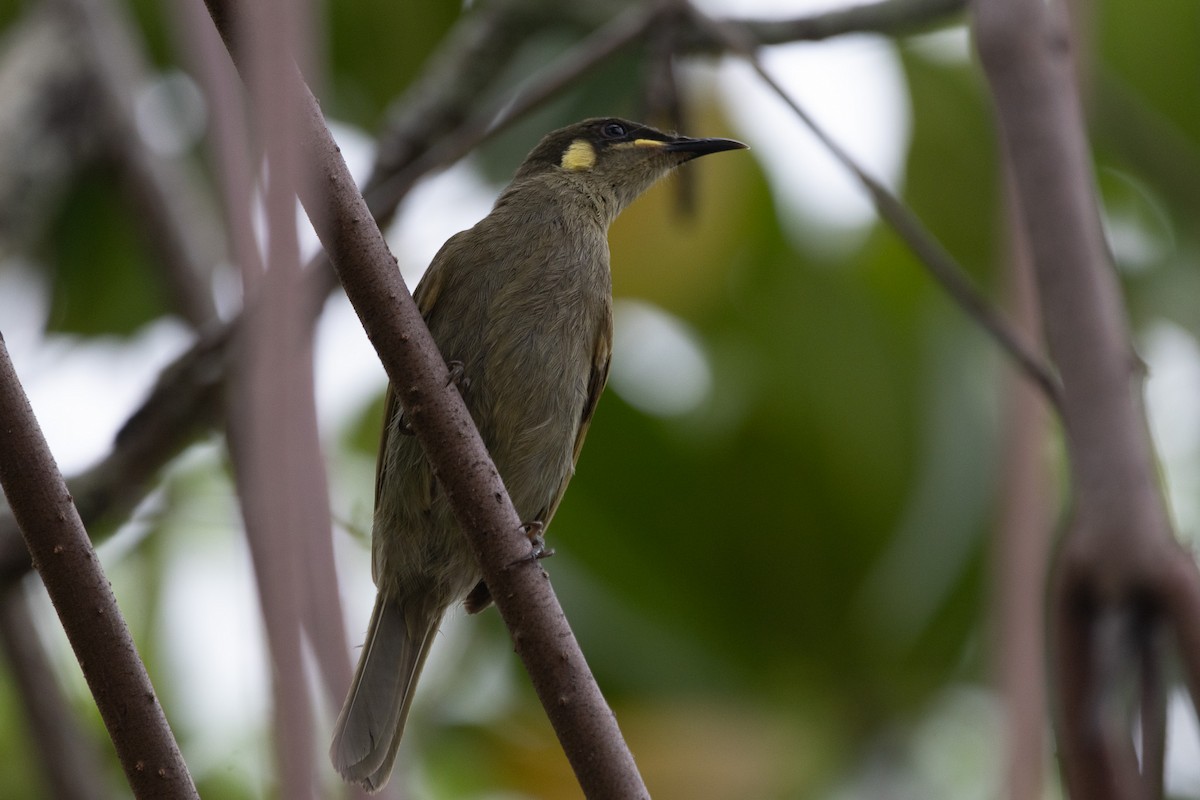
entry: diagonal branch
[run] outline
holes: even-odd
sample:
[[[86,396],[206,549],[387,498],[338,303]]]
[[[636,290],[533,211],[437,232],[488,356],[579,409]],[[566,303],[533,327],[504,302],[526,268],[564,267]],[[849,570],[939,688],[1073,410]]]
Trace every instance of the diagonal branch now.
[[[521,522],[463,402],[382,237],[325,124],[316,102],[297,72],[277,90],[292,93],[304,112],[300,134],[305,146],[304,158],[323,178],[319,184],[298,187],[302,201],[346,291],[401,398],[410,421],[480,563],[484,576],[585,795],[596,798],[641,798],[649,796],[631,754],[583,656],[542,567],[531,557]],[[245,77],[245,55],[256,45],[241,38],[233,3],[209,0],[208,8],[240,71]]]
[[[0,483],[87,680],[128,780],[136,796],[148,798],[198,798],[196,790],[117,603],[19,381],[5,346],[0,338],[0,451]]]

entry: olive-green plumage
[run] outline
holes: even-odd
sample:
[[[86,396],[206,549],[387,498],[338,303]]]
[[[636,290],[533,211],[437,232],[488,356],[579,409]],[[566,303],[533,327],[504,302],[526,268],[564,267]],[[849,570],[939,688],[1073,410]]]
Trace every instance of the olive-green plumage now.
[[[611,291],[607,229],[623,208],[673,168],[699,155],[744,147],[728,139],[686,139],[621,119],[591,119],[548,134],[527,157],[489,215],[473,227],[450,238],[436,256],[413,295],[445,360],[457,363],[458,386],[522,519],[547,525],[562,498],[608,374],[612,338]],[[343,777],[374,792],[389,778],[417,678],[446,608],[465,599],[469,611],[479,611],[490,602],[479,568],[418,443],[407,430],[395,395],[389,388],[377,473],[373,541],[373,575],[378,593],[355,678],[336,727],[330,758]]]

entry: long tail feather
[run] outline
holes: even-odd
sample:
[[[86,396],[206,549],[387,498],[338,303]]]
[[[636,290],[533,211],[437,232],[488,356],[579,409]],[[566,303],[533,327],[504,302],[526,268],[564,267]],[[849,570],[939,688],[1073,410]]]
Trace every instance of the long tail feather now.
[[[336,723],[330,754],[334,767],[346,780],[358,783],[370,792],[381,790],[389,777],[412,700],[417,678],[428,654],[441,616],[421,621],[410,628],[401,605],[380,593],[377,597],[357,669],[345,704]]]

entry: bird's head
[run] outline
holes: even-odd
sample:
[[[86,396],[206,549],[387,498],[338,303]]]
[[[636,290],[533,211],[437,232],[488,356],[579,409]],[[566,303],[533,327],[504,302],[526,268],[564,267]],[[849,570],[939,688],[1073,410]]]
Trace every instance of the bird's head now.
[[[593,118],[555,131],[545,136],[520,166],[513,184],[528,178],[547,175],[561,177],[571,184],[588,187],[617,200],[614,215],[674,168],[701,155],[747,147],[739,141],[719,138],[691,138],[663,132],[643,124],[617,118]]]

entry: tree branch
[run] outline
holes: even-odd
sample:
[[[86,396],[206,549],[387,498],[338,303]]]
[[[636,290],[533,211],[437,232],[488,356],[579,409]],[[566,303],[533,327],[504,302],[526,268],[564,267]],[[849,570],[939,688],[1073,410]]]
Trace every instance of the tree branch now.
[[[967,0],[883,0],[785,20],[727,19],[722,23],[738,30],[741,37],[763,46],[776,45],[799,41],[817,41],[853,33],[875,33],[896,36],[919,31],[932,25],[946,22],[964,9]],[[682,48],[698,52],[721,53],[729,49],[724,38],[707,25],[695,25],[689,29],[681,42]]]
[[[0,337],[0,453],[0,484],[81,666],[131,787],[139,798],[198,798],[194,785],[100,564],[19,382],[6,348]]]
[[[1005,794],[1007,800],[1037,800],[1043,796],[1046,726],[1044,589],[1050,556],[1053,526],[1057,513],[1051,469],[1044,451],[1050,420],[1044,400],[1033,384],[1014,371],[1006,375],[1001,450],[1000,509],[991,549],[990,605],[992,614],[994,652],[991,659],[1004,716]],[[1014,323],[1027,341],[1036,341],[1040,318],[1028,244],[1017,220],[1011,176],[1004,176],[1006,250],[1001,260],[1009,265],[1008,290]]]
[[[972,7],[978,50],[994,99],[1004,156],[1016,181],[1020,218],[1031,244],[1047,346],[1062,378],[1062,411],[1073,494],[1071,523],[1055,564],[1049,599],[1059,746],[1065,780],[1071,797],[1092,799],[1142,797],[1147,783],[1138,776],[1127,719],[1113,719],[1115,681],[1107,678],[1114,664],[1161,670],[1161,661],[1145,650],[1150,644],[1144,637],[1103,635],[1114,626],[1145,615],[1145,625],[1154,628],[1160,617],[1176,632],[1195,703],[1199,697],[1200,652],[1195,645],[1200,624],[1200,575],[1191,556],[1173,538],[1141,402],[1141,379],[1115,274],[1101,228],[1084,125],[1073,74],[1063,6],[1034,0],[976,0]],[[1155,675],[1146,674],[1146,725],[1156,726]]]
[[[317,168],[323,179],[321,185],[300,187],[301,199],[338,274],[406,409],[406,413],[481,565],[483,575],[584,792],[589,798],[640,798],[649,796],[613,716],[602,696],[542,568],[532,557],[520,520],[441,357],[363,199],[352,180],[315,101],[297,74],[277,91],[293,92],[305,113],[302,131],[306,160]],[[208,0],[207,6],[241,73],[246,74],[245,54],[255,46],[241,39],[232,3]]]

